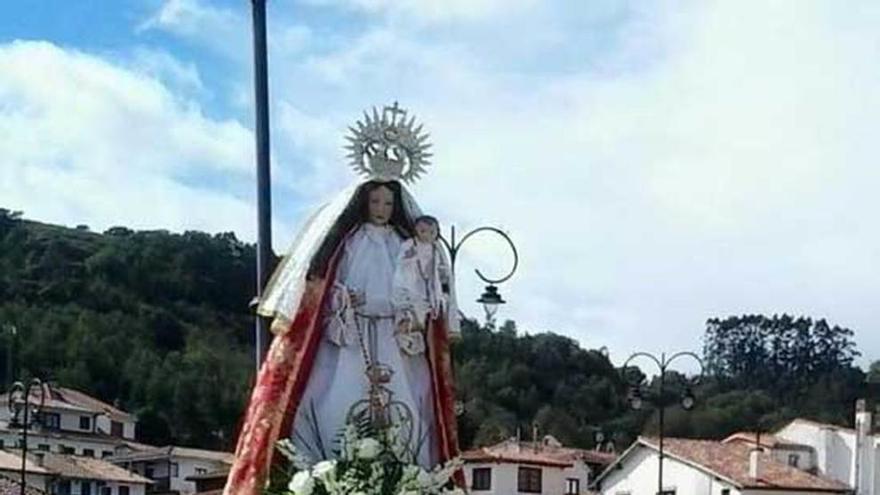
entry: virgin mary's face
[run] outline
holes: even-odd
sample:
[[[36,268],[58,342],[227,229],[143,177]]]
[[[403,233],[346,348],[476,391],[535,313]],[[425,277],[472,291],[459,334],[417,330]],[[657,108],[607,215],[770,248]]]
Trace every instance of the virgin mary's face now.
[[[390,220],[393,212],[394,204],[394,198],[393,193],[388,187],[380,186],[370,191],[368,195],[368,218],[371,223],[378,225],[386,225]]]

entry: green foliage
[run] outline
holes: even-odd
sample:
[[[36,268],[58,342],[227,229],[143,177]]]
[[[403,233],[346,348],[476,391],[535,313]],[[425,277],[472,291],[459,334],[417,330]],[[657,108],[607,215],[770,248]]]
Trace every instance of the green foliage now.
[[[849,329],[830,325],[823,319],[815,320],[805,317],[796,318],[785,315],[769,317],[761,315],[732,316],[725,319],[710,319],[707,323],[704,352],[709,370],[712,375],[733,385],[748,386],[774,387],[780,390],[790,390],[813,382],[818,378],[842,369],[848,368],[859,354],[852,339],[854,333]]]
[[[496,442],[521,433],[523,438],[529,438],[536,423],[540,434],[551,434],[572,445],[592,446],[595,430],[602,425],[610,425],[633,413],[628,410],[624,401],[625,387],[618,372],[605,356],[598,351],[582,349],[573,339],[550,333],[519,336],[511,321],[497,331],[482,327],[470,320],[462,324],[462,338],[454,344],[453,350],[456,372],[456,388],[465,410],[459,418],[460,440],[464,446]]]
[[[868,376],[867,377],[867,381],[871,383],[880,383],[880,360],[872,362],[869,368]]]
[[[254,247],[238,241],[233,234],[210,235],[198,232],[175,234],[163,231],[135,232],[118,226],[101,234],[25,221],[20,215],[0,209],[0,321],[7,329],[0,338],[3,384],[15,377],[33,375],[88,392],[137,414],[140,420],[138,436],[144,441],[221,448],[230,448],[252,376],[252,320],[248,308],[253,286]],[[14,325],[18,336],[13,339],[10,328]]]
[[[213,235],[197,232],[136,231],[115,226],[102,234],[25,221],[19,212],[0,209],[0,330],[0,374],[5,384],[13,376],[34,375],[85,391],[139,415],[139,437],[146,442],[230,448],[252,381],[252,317],[248,308],[253,292],[255,250],[229,233]],[[517,435],[529,440],[536,426],[539,435],[551,434],[570,446],[592,447],[599,428],[621,448],[641,433],[657,434],[659,413],[648,403],[643,411],[632,411],[626,402],[627,384],[602,352],[583,349],[571,338],[549,333],[521,334],[511,321],[495,330],[465,320],[461,338],[452,344],[457,391],[465,411],[458,417],[462,448],[493,443]],[[691,413],[669,406],[665,420],[667,434],[719,438],[740,429],[770,429],[798,416],[850,425],[854,400],[864,392],[865,373],[851,365],[857,353],[850,330],[805,317],[748,315],[707,321],[704,353],[710,374],[695,391],[699,404]],[[685,377],[667,375],[672,404]],[[880,360],[872,365],[867,378],[880,382]],[[633,369],[639,379],[654,379],[637,369]],[[13,338],[10,325],[17,327],[17,337]]]
[[[854,400],[866,394],[864,373],[852,363],[859,354],[852,339],[853,333],[850,329],[829,325],[824,319],[814,320],[808,317],[745,315],[707,321],[704,353],[709,374],[714,384],[713,395],[708,404],[711,415],[694,415],[691,421],[700,421],[703,425],[694,431],[728,433],[741,429],[772,429],[798,416],[839,424],[852,424]],[[713,421],[717,424],[706,429]]]

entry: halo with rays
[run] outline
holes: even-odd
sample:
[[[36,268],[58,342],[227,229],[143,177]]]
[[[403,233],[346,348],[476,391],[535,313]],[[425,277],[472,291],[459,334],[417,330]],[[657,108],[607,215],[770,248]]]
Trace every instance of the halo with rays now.
[[[350,160],[350,164],[356,172],[371,179],[386,180],[400,180],[411,184],[427,171],[432,154],[427,151],[432,146],[427,141],[430,135],[422,132],[423,125],[415,126],[415,117],[411,115],[407,121],[407,111],[399,107],[396,101],[393,106],[385,106],[380,114],[374,106],[371,114],[364,111],[364,119],[356,122],[356,127],[349,127],[351,134],[345,137],[350,143],[344,147],[349,151],[347,156]]]

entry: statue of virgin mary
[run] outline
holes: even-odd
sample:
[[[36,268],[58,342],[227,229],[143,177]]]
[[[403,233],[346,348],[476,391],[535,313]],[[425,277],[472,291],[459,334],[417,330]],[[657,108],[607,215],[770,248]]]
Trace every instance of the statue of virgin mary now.
[[[355,414],[361,413],[408,425],[407,446],[414,462],[428,468],[457,456],[458,448],[448,336],[459,328],[453,290],[443,311],[433,316],[425,327],[424,345],[413,350],[400,345],[397,336],[400,313],[392,298],[394,276],[401,243],[413,235],[413,222],[422,213],[404,185],[424,173],[429,158],[427,136],[396,105],[366,115],[349,136],[352,166],[367,179],[348,187],[312,214],[270,280],[258,307],[259,314],[272,318],[274,339],[258,374],[238,440],[234,462],[223,494],[228,495],[257,495],[264,489],[278,439],[290,438],[299,454],[316,461],[334,456],[334,440]]]

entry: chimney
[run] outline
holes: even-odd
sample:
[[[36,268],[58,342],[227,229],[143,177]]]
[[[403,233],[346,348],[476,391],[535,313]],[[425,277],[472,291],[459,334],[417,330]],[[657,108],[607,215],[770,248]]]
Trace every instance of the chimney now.
[[[536,422],[532,424],[532,433],[533,451],[538,452],[540,448],[540,444],[538,438],[538,426]]]
[[[872,424],[872,414],[868,408],[865,399],[860,399],[856,402],[855,425],[855,447],[852,458],[851,477],[850,483],[853,488],[853,492],[857,495],[861,495],[869,492],[871,483],[870,462],[868,458],[870,450],[872,450],[870,439]]]
[[[760,457],[762,453],[762,449],[758,448],[752,448],[749,453],[749,477],[753,479],[759,479],[761,475],[761,461]]]
[[[820,472],[827,473],[831,472],[831,466],[832,452],[834,448],[836,432],[833,427],[827,426],[823,426],[820,431],[820,448],[817,453],[817,458],[818,468]]]

